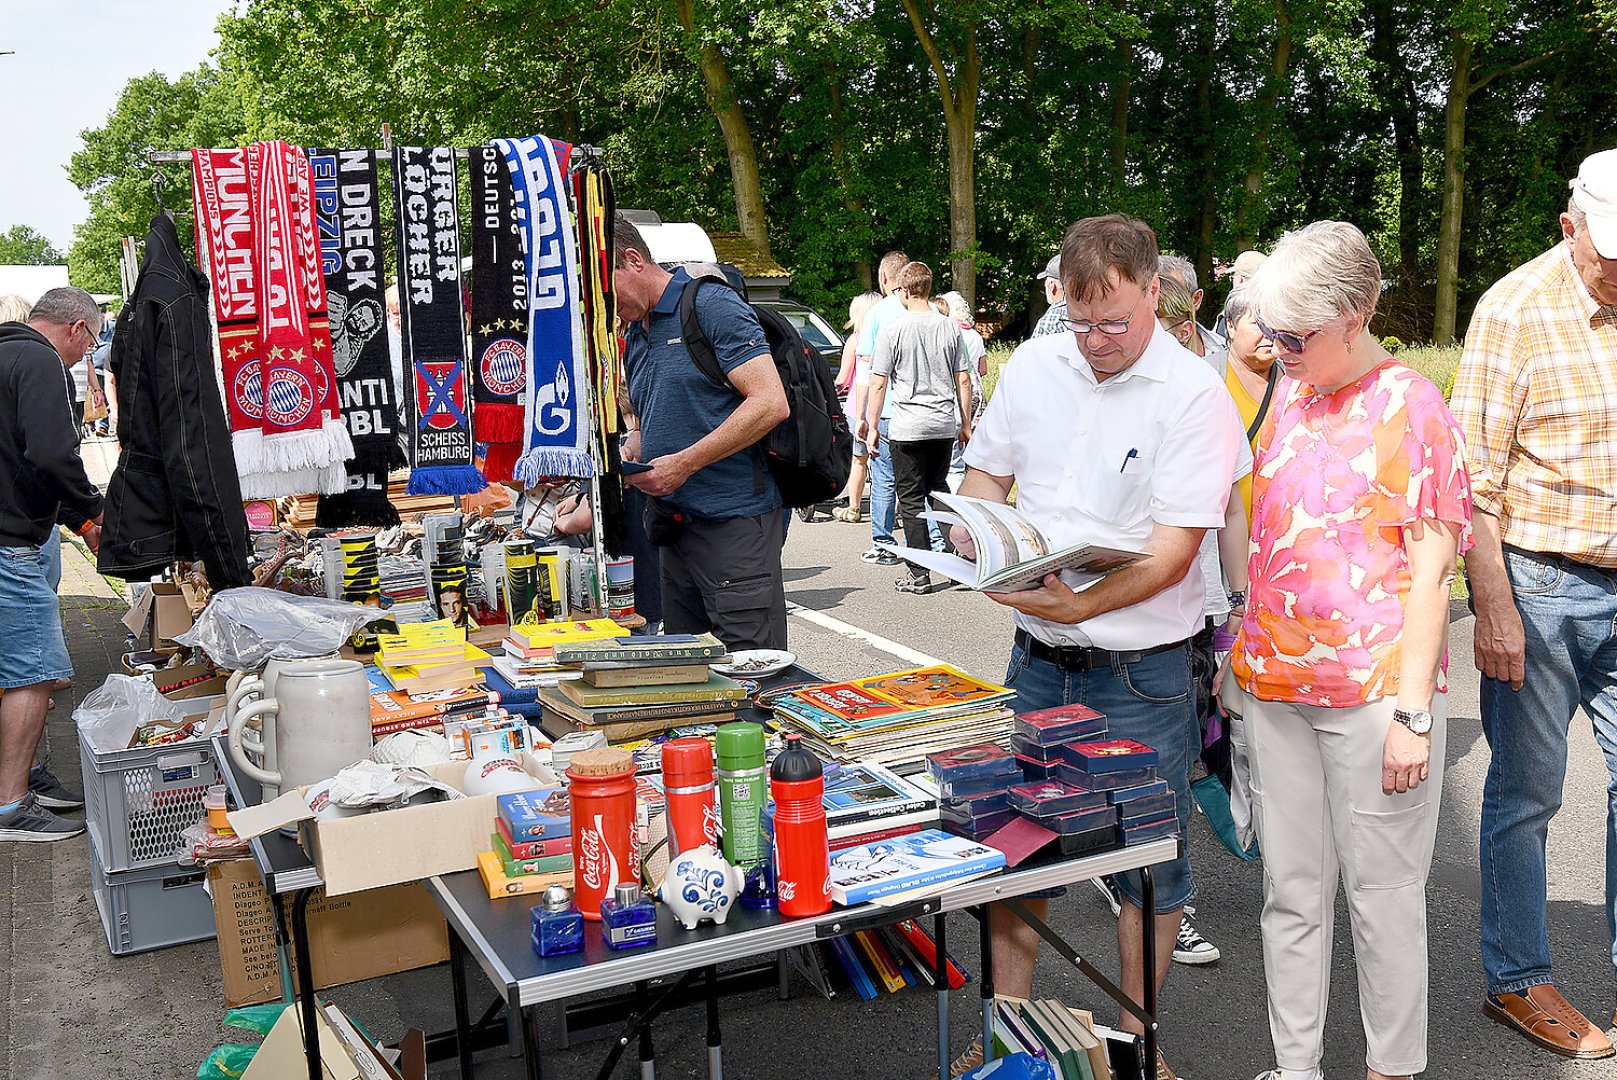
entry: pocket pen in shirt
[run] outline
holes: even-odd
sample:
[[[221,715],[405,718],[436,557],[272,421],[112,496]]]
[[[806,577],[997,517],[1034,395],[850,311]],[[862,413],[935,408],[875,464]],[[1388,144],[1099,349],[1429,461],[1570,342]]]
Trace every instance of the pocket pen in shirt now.
[[[1126,454],[1118,472],[1123,473],[1126,469],[1130,461],[1138,458],[1138,452],[1137,448],[1131,448]]]

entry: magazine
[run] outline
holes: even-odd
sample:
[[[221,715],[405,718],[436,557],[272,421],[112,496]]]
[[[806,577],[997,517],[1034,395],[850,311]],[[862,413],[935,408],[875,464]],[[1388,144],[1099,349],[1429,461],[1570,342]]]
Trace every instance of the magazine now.
[[[949,512],[930,511],[921,515],[945,525],[961,525],[971,533],[978,554],[975,562],[947,552],[897,547],[892,551],[901,558],[979,591],[1010,592],[1038,588],[1049,573],[1072,572],[1078,579],[1070,584],[1085,584],[1150,556],[1147,552],[1085,544],[1056,549],[1047,536],[1022,512],[1006,504],[940,491],[929,497]]]

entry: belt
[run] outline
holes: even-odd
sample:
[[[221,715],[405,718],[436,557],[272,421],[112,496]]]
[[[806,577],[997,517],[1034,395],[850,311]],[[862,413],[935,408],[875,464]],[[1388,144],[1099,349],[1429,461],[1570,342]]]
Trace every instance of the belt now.
[[[1115,664],[1131,664],[1150,656],[1183,648],[1188,643],[1186,639],[1140,650],[1116,651],[1090,647],[1054,646],[1036,639],[1024,629],[1018,628],[1015,632],[1014,643],[1032,657],[1052,664],[1065,671],[1083,671],[1111,667]]]

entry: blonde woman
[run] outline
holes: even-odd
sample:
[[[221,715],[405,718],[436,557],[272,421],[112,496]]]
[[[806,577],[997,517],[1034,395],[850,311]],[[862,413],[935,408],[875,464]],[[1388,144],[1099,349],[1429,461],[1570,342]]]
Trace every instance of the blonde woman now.
[[[854,524],[861,521],[863,494],[868,472],[868,453],[861,425],[870,377],[868,359],[857,357],[857,349],[866,317],[882,295],[873,290],[856,295],[849,303],[849,318],[844,328],[850,331],[844,343],[842,362],[836,380],[838,388],[847,391],[846,406],[849,425],[855,434],[853,462],[846,491],[847,505],[832,512],[836,520]]]

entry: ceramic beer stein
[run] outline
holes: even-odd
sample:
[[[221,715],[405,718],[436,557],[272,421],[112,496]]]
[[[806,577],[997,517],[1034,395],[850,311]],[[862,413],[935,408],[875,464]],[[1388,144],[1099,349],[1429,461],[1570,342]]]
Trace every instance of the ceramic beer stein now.
[[[291,669],[304,670],[338,661],[338,654],[332,653],[320,657],[284,659],[272,658],[258,671],[237,671],[232,674],[227,684],[225,718],[227,726],[231,725],[234,715],[251,700],[273,696],[277,679],[281,672]],[[277,770],[273,714],[265,713],[243,729],[242,745],[248,756],[269,773]],[[280,793],[274,786],[264,786],[263,801],[269,802]]]
[[[356,661],[338,660],[287,668],[277,674],[273,695],[245,706],[231,715],[227,745],[238,768],[270,789],[280,792],[327,779],[345,767],[368,756],[372,748],[368,684],[362,665]],[[246,757],[242,736],[249,721],[262,716],[274,716],[274,769],[261,768]]]

